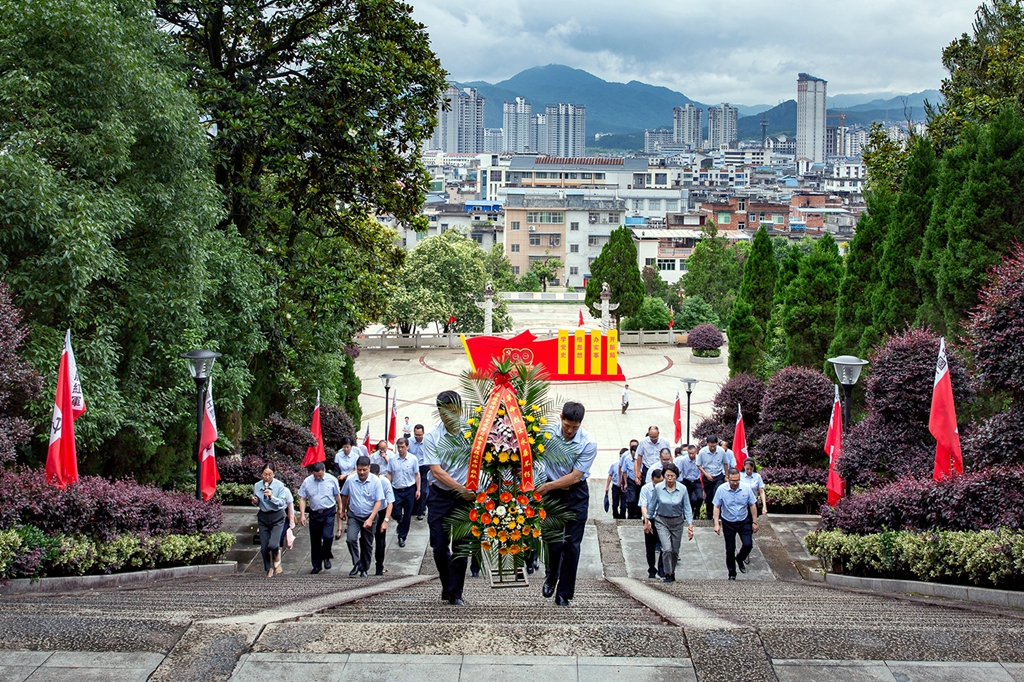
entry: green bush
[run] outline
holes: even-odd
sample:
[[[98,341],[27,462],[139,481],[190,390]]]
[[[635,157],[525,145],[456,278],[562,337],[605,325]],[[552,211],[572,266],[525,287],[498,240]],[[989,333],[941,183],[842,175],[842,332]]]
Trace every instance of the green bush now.
[[[817,510],[820,505],[827,500],[827,491],[825,485],[821,484],[800,483],[800,484],[783,485],[765,484],[765,495],[770,511],[775,507],[804,507],[811,513]]]
[[[837,530],[812,532],[803,540],[808,552],[820,558],[825,566],[833,572],[860,576],[893,578],[959,584],[967,584],[1017,589],[1024,589],[1024,532],[1004,527],[998,530],[922,532],[910,531],[893,531],[864,535],[850,535]]]
[[[250,503],[253,491],[253,485],[240,483],[228,483],[220,482],[217,486],[215,497],[221,501],[224,505],[249,505]]]
[[[625,319],[622,326],[623,330],[660,330],[669,328],[670,312],[664,301],[659,298],[645,297],[641,304],[640,309],[636,315]]]
[[[694,357],[707,358],[711,358],[720,357],[721,353],[721,349],[715,348],[717,349],[692,349],[692,353]]]

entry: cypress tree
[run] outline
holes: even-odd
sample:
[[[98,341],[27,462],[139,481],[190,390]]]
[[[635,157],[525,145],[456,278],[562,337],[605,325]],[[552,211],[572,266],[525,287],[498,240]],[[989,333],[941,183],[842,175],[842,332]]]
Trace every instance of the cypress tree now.
[[[735,303],[728,327],[730,377],[740,373],[751,373],[760,359],[762,347],[765,339],[764,328],[753,313],[752,306],[742,295]]]
[[[639,311],[644,298],[645,288],[641,277],[637,252],[630,229],[624,225],[611,232],[609,241],[591,265],[591,277],[587,284],[585,302],[592,316],[599,317],[600,295],[603,282],[608,282],[611,289],[611,303],[618,303],[620,307],[612,313],[616,320],[617,328],[620,319],[636,315]],[[593,305],[599,306],[596,311]]]
[[[820,367],[825,357],[834,334],[836,318],[836,306],[842,275],[842,264],[836,243],[830,234],[826,233],[816,244],[812,253],[801,260],[798,275],[787,288],[781,323],[786,336],[787,364],[815,368]]]
[[[738,300],[744,300],[749,304],[752,313],[762,328],[766,328],[771,317],[776,283],[778,276],[778,267],[773,254],[772,242],[763,226],[757,230],[753,240],[749,255],[744,266]]]
[[[786,290],[799,273],[799,268],[804,255],[801,249],[796,245],[791,245],[787,255],[779,264],[774,295],[774,305],[778,306],[784,303]]]
[[[708,222],[704,228],[702,237],[687,260],[687,271],[682,280],[687,296],[699,296],[712,306],[719,318],[724,321],[728,320],[742,279],[742,266],[737,257],[743,255],[741,251],[730,248],[726,239],[718,236],[717,226],[712,222]]]
[[[913,323],[921,303],[921,292],[917,285],[915,266],[921,255],[923,237],[930,218],[937,177],[937,162],[932,144],[927,138],[917,138],[911,147],[906,169],[889,223],[889,228],[882,241],[877,268],[877,285],[871,297],[873,327],[880,333],[889,334],[900,332]]]

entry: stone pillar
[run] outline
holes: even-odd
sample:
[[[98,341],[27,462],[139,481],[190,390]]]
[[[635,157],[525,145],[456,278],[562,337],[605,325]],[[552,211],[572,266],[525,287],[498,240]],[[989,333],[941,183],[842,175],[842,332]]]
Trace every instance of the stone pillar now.
[[[600,306],[592,304],[594,309],[600,311],[603,331],[607,331],[612,328],[610,320],[610,312],[619,308],[619,303],[613,304],[610,303],[611,294],[609,284],[605,281],[602,285],[601,298]]]
[[[492,282],[488,281],[484,291],[484,302],[475,302],[476,306],[484,309],[484,335],[491,335],[493,332],[493,303],[494,291]]]

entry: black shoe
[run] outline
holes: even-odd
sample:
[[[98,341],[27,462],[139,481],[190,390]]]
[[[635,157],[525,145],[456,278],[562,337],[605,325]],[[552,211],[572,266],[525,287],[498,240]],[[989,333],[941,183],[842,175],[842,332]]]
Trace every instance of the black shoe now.
[[[740,561],[742,562],[737,562],[737,567],[740,573],[744,573],[744,575],[747,571],[744,562]]]
[[[667,575],[662,579],[663,583],[673,583],[675,582],[675,578],[671,575]]]
[[[736,576],[734,575],[729,575],[727,580],[734,581],[736,580]]]
[[[364,578],[368,577],[368,575],[366,571],[360,571],[358,575],[360,578]]]
[[[527,574],[531,575],[535,573],[535,568],[532,563],[531,564],[527,564],[526,569]]]
[[[360,573],[360,569],[358,566],[354,566],[348,575],[352,578]]]
[[[650,579],[654,579],[658,577],[658,572],[653,570],[649,570],[648,573],[648,578]]]
[[[322,569],[318,567],[314,567],[310,572],[311,574],[315,575],[320,573]]]
[[[555,605],[560,606],[566,606],[566,607],[570,606],[570,600],[565,598],[559,597],[555,597]]]
[[[446,593],[442,593],[440,599],[443,602],[449,602],[450,598]]]
[[[398,541],[398,545],[400,548],[404,548],[406,544],[406,539],[404,538],[399,538]]]
[[[449,603],[454,606],[466,606],[467,602],[461,598],[449,599]]]
[[[416,519],[420,521],[424,520],[424,516],[422,515],[417,515]]]
[[[325,560],[323,564],[323,569],[326,570],[330,570],[332,567],[330,560]]]
[[[382,568],[378,568],[375,572],[375,576],[382,576],[384,575],[384,571]]]
[[[480,576],[480,570],[478,569],[472,569],[471,572],[471,576],[474,578],[479,578]]]
[[[555,590],[555,586],[550,584],[545,581],[542,587],[542,594],[544,598],[550,598],[554,594]]]

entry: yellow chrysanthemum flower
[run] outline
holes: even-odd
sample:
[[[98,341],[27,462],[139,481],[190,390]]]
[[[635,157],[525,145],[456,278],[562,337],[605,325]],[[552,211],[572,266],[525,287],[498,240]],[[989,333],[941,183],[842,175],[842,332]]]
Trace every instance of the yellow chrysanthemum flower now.
[[[482,406],[478,406],[474,408],[474,411],[477,413],[481,413],[483,409]]]
[[[472,436],[472,432],[470,431],[466,431],[464,435],[464,436],[466,439],[470,439]]]
[[[517,462],[520,460],[520,456],[518,454],[514,453],[513,453],[510,458],[512,462]]]
[[[509,458],[509,454],[506,452],[500,452],[498,455],[498,459],[499,463],[504,463],[508,462]]]
[[[532,404],[530,408],[534,411],[538,411],[540,409],[536,404]]]
[[[506,413],[504,409],[498,409],[497,411],[497,415],[500,416],[505,416]]]
[[[532,415],[528,415],[525,417],[526,421],[531,423],[535,421],[535,417],[532,416]]]
[[[531,445],[535,444],[535,439],[531,437],[528,440]]]
[[[547,418],[541,417],[539,420],[540,423],[544,425],[545,425],[548,423],[546,419]]]
[[[544,434],[545,439],[550,439],[552,436],[553,435],[549,432]]]
[[[492,453],[488,452],[484,454],[484,460],[488,463],[494,462],[493,461],[493,457]]]
[[[545,450],[545,448],[543,444],[539,444],[541,445],[537,445],[537,450],[539,453],[543,453]]]
[[[520,406],[524,406],[526,405],[526,401],[521,399],[517,401]]]
[[[526,523],[525,522],[525,517],[522,515],[518,515],[516,518],[517,523],[521,525]]]

